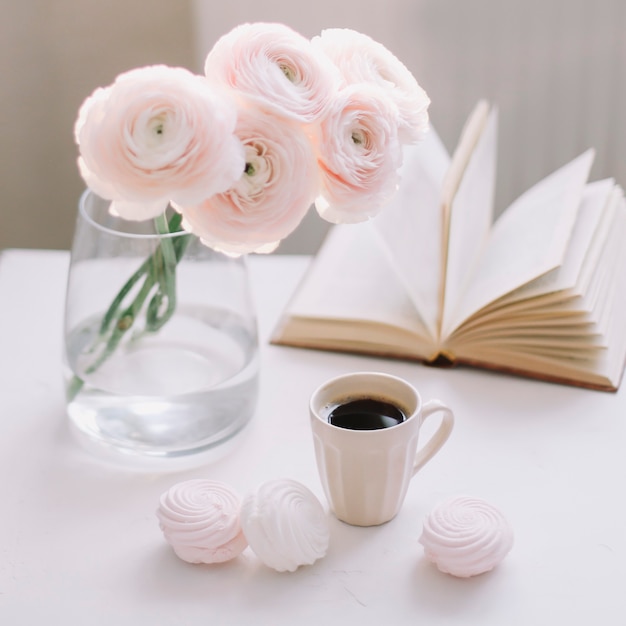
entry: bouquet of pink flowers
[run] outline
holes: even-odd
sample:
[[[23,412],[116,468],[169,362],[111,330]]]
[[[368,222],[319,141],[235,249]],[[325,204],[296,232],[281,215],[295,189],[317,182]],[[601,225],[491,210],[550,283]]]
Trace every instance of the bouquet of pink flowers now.
[[[418,141],[427,129],[429,99],[408,69],[386,48],[365,35],[346,29],[330,29],[309,40],[282,24],[256,23],[240,25],[218,40],[206,59],[204,77],[181,68],[150,66],[120,74],[111,86],[97,89],[81,106],[75,128],[80,172],[90,190],[111,202],[110,211],[128,220],[154,219],[160,233],[182,229],[200,238],[207,246],[231,255],[272,251],[295,229],[313,204],[322,218],[335,223],[357,223],[377,214],[396,191],[404,144]],[[157,300],[174,302],[174,269],[184,250],[160,250],[161,269],[141,270],[131,279],[135,283],[142,275],[158,289]],[[127,284],[105,317],[104,335],[115,327],[105,354],[110,353],[132,321],[138,306],[120,307],[123,294],[129,290]],[[173,217],[168,221],[164,215],[169,206]]]
[[[429,98],[406,67],[387,49],[365,35],[346,29],[330,29],[309,40],[282,24],[257,23],[240,25],[217,41],[206,60],[204,76],[195,75],[185,69],[159,66],[136,69],[120,75],[111,86],[97,89],[81,106],[74,133],[80,152],[79,169],[87,185],[99,195],[112,201],[111,210],[132,221],[161,216],[169,204],[182,215],[182,226],[212,247],[228,253],[269,252],[294,230],[313,203],[322,217],[332,222],[359,222],[376,214],[396,190],[403,143],[418,141],[427,128]]]

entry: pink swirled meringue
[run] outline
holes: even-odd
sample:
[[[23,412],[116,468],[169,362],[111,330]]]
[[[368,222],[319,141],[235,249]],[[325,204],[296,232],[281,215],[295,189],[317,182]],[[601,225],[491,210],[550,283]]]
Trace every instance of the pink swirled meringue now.
[[[294,480],[282,479],[267,482],[244,498],[241,508],[241,525],[251,548],[265,565],[280,572],[287,571],[294,572],[299,566],[311,564],[326,554],[329,543],[329,525],[327,516],[320,502],[309,489]]]
[[[235,558],[247,547],[247,541],[242,531],[239,519],[240,498],[230,487],[220,482],[206,479],[192,479],[174,485],[161,496],[157,514],[161,529],[167,541],[182,560],[192,563],[220,563]]]
[[[484,500],[465,496],[457,496],[439,504],[425,519],[422,534],[419,541],[424,547],[426,557],[431,561],[443,572],[459,577],[469,577],[492,570],[506,555],[513,546],[513,530],[500,511]]]

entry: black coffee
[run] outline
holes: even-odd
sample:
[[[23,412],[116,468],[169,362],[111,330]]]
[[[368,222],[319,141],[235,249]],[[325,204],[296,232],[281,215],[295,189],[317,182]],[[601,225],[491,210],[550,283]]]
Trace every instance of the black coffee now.
[[[329,413],[328,422],[335,426],[347,429],[360,430],[372,430],[392,427],[405,421],[406,417],[402,411],[393,404],[380,400],[368,398],[364,398],[351,401],[338,405]]]

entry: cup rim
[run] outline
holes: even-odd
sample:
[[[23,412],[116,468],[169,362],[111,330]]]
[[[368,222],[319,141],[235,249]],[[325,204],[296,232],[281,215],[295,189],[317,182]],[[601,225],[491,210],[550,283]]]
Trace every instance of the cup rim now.
[[[94,219],[87,208],[87,201],[91,198],[105,202],[111,202],[111,201],[101,197],[90,188],[86,188],[81,194],[78,205],[78,209],[81,216],[90,226],[101,232],[115,236],[130,239],[149,240],[174,238],[190,234],[183,230],[171,233],[166,233],[162,234],[156,233],[133,233],[122,230],[109,227]],[[118,219],[124,221],[122,217]]]
[[[405,379],[394,375],[376,371],[358,371],[336,376],[328,379],[317,387],[310,396],[309,407],[310,415],[319,422],[332,430],[344,432],[354,433],[354,436],[381,436],[381,433],[390,432],[406,426],[410,422],[419,414],[423,405],[421,395],[416,387]],[[348,429],[331,424],[328,420],[321,416],[318,409],[314,407],[314,400],[316,400],[325,388],[332,384],[337,383],[352,378],[366,377],[364,376],[373,376],[377,378],[388,380],[406,387],[414,396],[416,401],[413,410],[409,412],[405,406],[399,407],[409,413],[404,421],[389,427],[369,430]],[[374,397],[382,395],[374,392],[369,393],[365,390],[362,397]]]

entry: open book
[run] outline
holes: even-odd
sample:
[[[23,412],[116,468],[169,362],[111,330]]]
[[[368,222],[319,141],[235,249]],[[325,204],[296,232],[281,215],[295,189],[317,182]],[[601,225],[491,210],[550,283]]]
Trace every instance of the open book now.
[[[275,329],[272,343],[421,360],[433,364],[463,363],[592,388],[614,390],[619,386],[626,356],[626,206],[621,189],[611,179],[587,183],[594,152],[586,152],[526,191],[493,222],[496,151],[497,112],[481,101],[470,116],[452,159],[432,129],[425,141],[406,152],[401,186],[392,203],[377,217],[364,224],[333,227]]]

